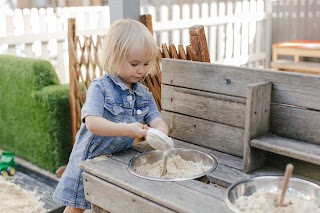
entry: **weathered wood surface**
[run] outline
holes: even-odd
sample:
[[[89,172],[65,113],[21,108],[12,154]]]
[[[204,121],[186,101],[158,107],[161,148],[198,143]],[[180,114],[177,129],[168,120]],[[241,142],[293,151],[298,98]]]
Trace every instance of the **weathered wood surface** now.
[[[320,165],[320,146],[318,145],[307,143],[300,141],[290,139],[270,134],[258,137],[252,140],[251,139],[250,145],[256,148],[257,148],[279,154],[281,155],[290,157],[319,165]]]
[[[304,108],[300,108],[282,105],[272,104],[270,118],[270,132],[277,135],[307,142],[315,144],[320,145],[320,133],[319,129],[320,125],[320,111],[312,110]],[[314,99],[320,103],[320,99],[318,99],[315,96]],[[318,90],[318,91],[320,95],[320,90]]]
[[[180,148],[188,148],[202,151],[214,156],[218,161],[218,167],[207,175],[211,183],[207,184],[194,180],[171,182],[163,182],[147,180],[136,176],[130,173],[127,167],[130,160],[141,152],[153,150],[144,141],[133,146],[133,149],[118,153],[109,158],[105,157],[105,160],[96,161],[92,160],[82,162],[80,167],[93,178],[89,186],[85,180],[85,192],[89,194],[89,200],[100,207],[95,206],[100,210],[104,209],[111,210],[111,212],[126,212],[125,206],[130,203],[130,210],[142,208],[152,209],[154,207],[153,211],[157,212],[161,211],[188,212],[212,212],[213,208],[217,212],[231,212],[224,203],[224,199],[227,187],[232,184],[241,180],[259,175],[283,175],[283,171],[277,170],[273,168],[265,167],[250,173],[246,173],[242,171],[243,163],[241,158],[217,151],[178,140],[174,140],[175,147]]]
[[[244,171],[248,172],[256,169],[261,167],[265,164],[266,160],[266,155],[263,151],[254,149],[250,145],[250,140],[259,136],[267,134],[269,131],[269,124],[271,96],[271,91],[272,83],[261,83],[259,84],[252,84],[248,86],[246,109],[246,121],[245,125],[244,146]]]
[[[279,155],[274,153],[268,153],[268,160],[267,165],[272,165],[273,168],[280,168],[278,169],[283,170],[285,169],[287,164],[290,163],[294,165],[294,176],[298,177],[299,178],[306,179],[306,177],[309,181],[314,182],[320,185],[320,165],[318,165],[299,160],[284,156]],[[259,174],[259,173],[255,171],[254,174]],[[283,171],[279,174],[283,175]]]
[[[287,73],[270,70],[263,70],[223,65],[208,63],[193,62],[187,61],[167,59],[162,59],[162,65],[163,69],[162,74],[162,83],[164,84],[190,88],[194,89],[241,97],[246,97],[247,87],[250,84],[266,82],[273,82],[271,102],[298,106],[313,109],[320,110],[319,99],[320,101],[320,76],[303,75],[292,73]]]
[[[114,184],[110,183],[88,173],[84,172],[83,175],[85,187],[85,195],[87,200],[102,208],[111,212],[118,212],[122,213],[127,212],[149,212],[153,210],[157,209],[157,212],[172,212],[172,211],[156,204],[155,202],[145,200],[145,199],[126,190],[116,186]]]
[[[283,61],[279,60],[281,61],[272,62],[271,66],[273,67],[271,68],[281,71],[296,72],[298,73],[316,75],[320,75],[320,63],[314,62],[296,62],[290,61],[292,62],[287,61]]]
[[[191,115],[191,116],[230,125],[244,128],[245,118],[245,99],[237,97],[224,95],[210,92],[206,92],[184,88],[171,86],[167,85],[163,85],[161,93],[163,94],[162,101],[162,110],[170,111],[175,112],[186,115]]]
[[[163,110],[177,113],[185,115],[190,115],[194,117],[229,125],[244,128],[245,124],[245,115],[246,99],[232,96],[214,93],[167,85],[162,85],[162,106]],[[319,129],[320,123],[320,112],[304,108],[300,108],[290,105],[282,105],[275,103],[271,103],[270,126],[270,132],[281,136],[316,144],[320,144],[320,133]]]
[[[103,182],[93,182],[98,185],[95,187],[91,185],[90,188],[96,189],[95,191],[91,191],[91,197],[94,193],[96,197],[101,197],[102,207],[108,210],[111,205],[122,205],[125,201],[122,200],[128,195],[122,192],[118,195],[121,202],[121,204],[107,204],[105,200],[109,198],[105,196],[105,190],[97,191],[99,187],[107,189],[107,185],[103,183],[116,185],[116,188],[121,188],[142,198],[141,201],[144,206],[151,201],[159,205],[176,212],[212,212],[212,208],[219,212],[231,212],[220,198],[224,196],[221,189],[211,185],[207,188],[207,184],[195,180],[185,181],[181,185],[181,182],[167,182],[153,181],[140,178],[130,173],[127,168],[127,164],[125,164],[112,158],[107,158],[106,160],[100,161],[85,161],[79,166],[86,172],[103,180]],[[158,207],[153,208],[150,204],[149,207],[154,211],[158,211]],[[85,188],[86,194],[88,189],[85,181]],[[101,202],[99,201],[95,200],[91,202]],[[187,182],[193,182],[190,184]]]
[[[221,151],[226,152],[238,156],[243,156],[243,145],[244,129],[210,121],[193,117],[187,116],[166,111],[162,111],[162,117],[169,127],[169,133],[171,137],[210,148]]]
[[[94,213],[111,213],[108,211],[103,209],[96,205],[92,204],[91,207],[91,212]]]

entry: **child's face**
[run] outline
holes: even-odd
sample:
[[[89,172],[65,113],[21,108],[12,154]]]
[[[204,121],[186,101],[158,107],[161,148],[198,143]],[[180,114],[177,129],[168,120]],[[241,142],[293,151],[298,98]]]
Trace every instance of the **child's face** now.
[[[122,65],[118,74],[118,76],[122,79],[123,83],[129,87],[130,88],[132,88],[132,84],[137,82],[147,74],[149,66],[149,64],[151,60],[150,56],[148,56],[145,50],[136,54],[132,54],[127,56]]]

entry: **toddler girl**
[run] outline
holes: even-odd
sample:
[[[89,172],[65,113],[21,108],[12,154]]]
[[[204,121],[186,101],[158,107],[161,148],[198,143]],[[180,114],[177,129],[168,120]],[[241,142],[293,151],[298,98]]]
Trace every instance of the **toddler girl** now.
[[[65,206],[67,206],[63,212],[82,212],[86,209],[90,209],[90,203],[85,200],[82,173],[79,167],[79,163],[87,159],[91,159],[102,154],[110,154],[130,148],[135,138],[145,137],[148,127],[156,128],[168,135],[168,127],[161,117],[155,101],[150,91],[144,86],[138,82],[148,74],[153,74],[161,59],[160,50],[152,35],[144,25],[139,22],[132,20],[119,20],[113,24],[104,40],[102,48],[102,64],[107,74],[104,75],[92,81],[88,89],[85,102],[82,108],[81,113],[82,124],[76,136],[76,140],[66,169],[62,176],[52,198],[57,202]]]

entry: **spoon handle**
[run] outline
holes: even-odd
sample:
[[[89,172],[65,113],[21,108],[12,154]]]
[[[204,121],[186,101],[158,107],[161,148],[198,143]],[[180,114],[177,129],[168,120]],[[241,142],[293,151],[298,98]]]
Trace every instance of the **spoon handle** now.
[[[167,169],[167,165],[168,153],[166,149],[164,152],[163,150],[163,164],[161,176],[162,176],[166,175],[167,171],[166,167]]]
[[[283,183],[280,197],[279,206],[282,207],[284,206],[284,199],[287,188],[288,183],[291,176],[292,176],[293,170],[294,168],[292,164],[287,164],[285,172],[285,174]]]

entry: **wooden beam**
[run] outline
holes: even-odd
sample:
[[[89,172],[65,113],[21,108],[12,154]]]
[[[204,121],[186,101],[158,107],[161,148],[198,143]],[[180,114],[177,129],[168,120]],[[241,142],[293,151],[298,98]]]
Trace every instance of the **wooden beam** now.
[[[271,101],[271,93],[272,85],[270,82],[264,83],[252,84],[248,86],[247,96],[246,111],[245,133],[244,136],[244,152],[243,156],[244,166],[244,171],[247,172],[254,170],[261,167],[266,161],[266,154],[264,151],[256,149],[250,146],[251,139],[267,134],[269,131],[270,107]]]
[[[74,55],[69,52],[73,50],[74,50],[76,46],[76,29],[75,18],[70,18],[68,21],[68,36],[69,40],[68,44],[69,58],[69,67],[70,87],[69,97],[70,103],[71,124],[72,136],[72,146],[75,142],[75,138],[77,130],[76,125],[76,118],[77,120],[76,111],[76,104],[75,77],[76,79],[75,73],[73,68],[75,61]]]
[[[116,20],[123,19],[133,19],[139,21],[140,21],[140,0],[109,0],[108,2],[110,10],[110,24],[114,23]]]
[[[195,61],[210,62],[210,60],[207,43],[204,28],[204,26],[200,25],[195,25],[191,27],[190,26],[189,31],[191,45],[193,52],[191,55],[191,59]],[[196,55],[196,60],[195,57],[192,55]]]

